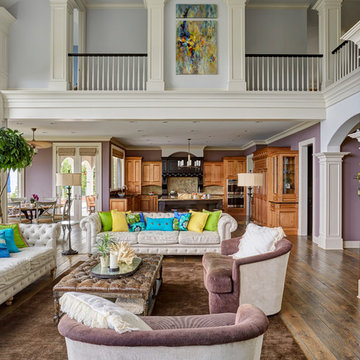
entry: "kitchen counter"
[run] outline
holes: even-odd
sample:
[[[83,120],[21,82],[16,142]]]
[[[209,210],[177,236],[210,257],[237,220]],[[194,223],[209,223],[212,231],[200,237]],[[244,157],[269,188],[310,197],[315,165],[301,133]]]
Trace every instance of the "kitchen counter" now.
[[[175,209],[183,210],[187,211],[191,209],[201,210],[204,209],[208,210],[221,209],[223,208],[223,198],[219,196],[214,196],[209,199],[190,199],[188,200],[164,196],[158,199],[158,211],[163,212],[171,211]]]

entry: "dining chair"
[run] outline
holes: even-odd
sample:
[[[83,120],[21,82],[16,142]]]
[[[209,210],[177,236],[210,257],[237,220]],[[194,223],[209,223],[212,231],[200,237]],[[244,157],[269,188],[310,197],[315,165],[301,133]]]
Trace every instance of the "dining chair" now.
[[[42,223],[53,223],[55,219],[55,213],[57,201],[53,201],[40,201],[36,202],[36,222],[37,224]]]
[[[8,222],[10,223],[14,223],[19,222],[17,223],[25,222],[29,222],[29,220],[25,218],[22,213],[21,208],[22,208],[22,204],[26,202],[26,198],[11,198],[9,202],[8,203]]]
[[[88,213],[90,215],[95,212],[95,206],[96,208],[95,199],[95,195],[90,195],[86,196],[86,201]]]

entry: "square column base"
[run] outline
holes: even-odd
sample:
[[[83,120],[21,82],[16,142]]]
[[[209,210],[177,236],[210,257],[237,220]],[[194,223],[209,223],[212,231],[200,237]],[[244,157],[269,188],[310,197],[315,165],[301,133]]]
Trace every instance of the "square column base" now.
[[[234,91],[245,92],[246,90],[246,81],[242,80],[232,80],[228,81],[228,91]]]
[[[320,235],[317,239],[317,244],[320,248],[328,250],[343,250],[343,239],[340,237],[327,237],[323,235]]]
[[[146,86],[146,90],[149,91],[164,91],[165,89],[165,82],[160,80],[149,80],[151,81],[147,81]]]
[[[69,85],[67,81],[59,81],[51,80],[53,81],[49,81],[48,86],[49,89],[52,90],[61,91],[65,91],[69,90]]]

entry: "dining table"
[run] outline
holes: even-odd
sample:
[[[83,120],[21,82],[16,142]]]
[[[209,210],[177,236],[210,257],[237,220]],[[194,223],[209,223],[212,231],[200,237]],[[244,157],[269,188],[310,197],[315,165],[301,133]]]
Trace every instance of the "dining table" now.
[[[36,205],[34,204],[22,204],[21,208],[21,212],[24,214],[26,219],[30,221],[31,224],[35,217],[36,219]],[[41,206],[43,207],[39,207],[39,215],[41,216],[42,213],[47,209],[51,207],[52,206]],[[58,208],[62,206],[62,205],[58,204],[60,205],[56,205],[56,208]]]

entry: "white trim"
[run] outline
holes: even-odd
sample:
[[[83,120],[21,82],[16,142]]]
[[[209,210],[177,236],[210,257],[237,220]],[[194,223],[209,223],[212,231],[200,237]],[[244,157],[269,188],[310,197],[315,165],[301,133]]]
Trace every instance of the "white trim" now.
[[[316,139],[314,137],[309,139],[302,141],[298,143],[299,157],[299,200],[298,204],[299,208],[298,215],[298,236],[307,236],[308,234],[307,230],[308,226],[308,163],[308,146],[311,145],[313,146],[313,153],[315,153],[315,143]],[[312,215],[312,234],[314,234],[316,200],[315,193],[315,162],[313,158],[313,172],[312,187],[313,191],[312,196],[313,200]]]
[[[247,5],[246,4],[246,8],[253,9],[307,9],[310,5],[309,3],[301,4],[293,4],[277,3],[251,4],[251,3]]]
[[[345,240],[344,243],[344,248],[360,248],[360,241],[353,241]]]
[[[145,5],[143,4],[123,3],[91,3],[87,3],[86,8],[89,9],[145,9]]]

